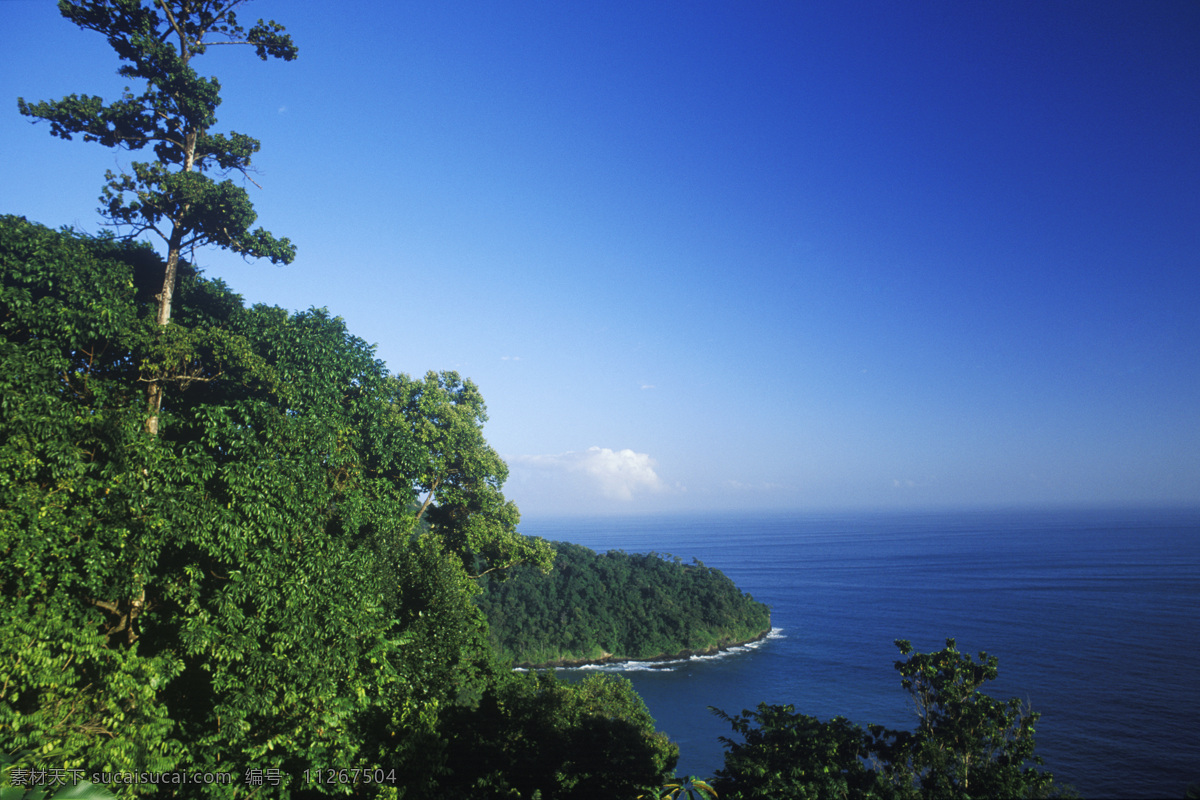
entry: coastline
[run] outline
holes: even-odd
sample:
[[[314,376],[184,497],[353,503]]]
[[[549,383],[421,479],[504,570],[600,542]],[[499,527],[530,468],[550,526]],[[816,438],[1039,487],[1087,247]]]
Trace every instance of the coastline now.
[[[686,660],[696,656],[707,656],[760,641],[767,637],[773,629],[769,624],[766,629],[753,638],[746,640],[723,642],[710,647],[696,650],[686,649],[673,654],[661,654],[653,657],[639,658],[607,655],[599,659],[560,659],[548,662],[535,663],[525,662],[514,662],[513,668],[528,670],[560,669],[617,664],[631,662],[662,662]]]

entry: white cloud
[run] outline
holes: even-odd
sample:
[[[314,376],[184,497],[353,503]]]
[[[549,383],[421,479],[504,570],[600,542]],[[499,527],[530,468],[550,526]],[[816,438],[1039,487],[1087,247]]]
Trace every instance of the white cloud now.
[[[900,489],[927,488],[935,484],[936,480],[931,477],[927,477],[921,480],[905,479],[892,479],[892,487]]]
[[[596,491],[608,498],[626,501],[631,500],[637,492],[663,492],[667,488],[655,471],[656,462],[648,454],[636,452],[630,449],[615,450],[593,446],[584,452],[572,451],[554,455],[539,455],[519,456],[509,459],[512,464],[574,475],[584,479]]]

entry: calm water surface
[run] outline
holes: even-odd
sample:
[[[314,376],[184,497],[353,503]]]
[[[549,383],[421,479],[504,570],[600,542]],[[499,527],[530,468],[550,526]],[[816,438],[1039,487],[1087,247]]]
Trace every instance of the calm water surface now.
[[[709,775],[724,762],[719,737],[732,731],[706,709],[710,704],[734,713],[762,702],[794,704],[799,712],[826,719],[840,714],[855,722],[912,728],[912,708],[892,666],[899,656],[892,640],[905,637],[922,651],[940,649],[951,635],[962,652],[998,655],[1001,677],[989,686],[992,696],[1026,698],[1043,715],[1037,729],[1038,749],[1050,771],[1088,797],[1182,797],[1188,784],[1200,782],[1200,557],[1200,509],[1172,511],[1068,511],[844,515],[763,515],[525,520],[522,532],[603,549],[668,553],[719,568],[754,597],[772,606],[775,634],[759,646],[718,657],[665,665],[635,664],[619,668],[633,682],[660,726],[682,746],[679,772]]]

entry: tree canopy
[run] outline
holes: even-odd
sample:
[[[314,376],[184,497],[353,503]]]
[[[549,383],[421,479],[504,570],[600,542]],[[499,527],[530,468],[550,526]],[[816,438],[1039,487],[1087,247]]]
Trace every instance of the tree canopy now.
[[[894,662],[903,687],[914,700],[919,722],[915,731],[897,731],[873,724],[864,728],[838,716],[826,722],[796,712],[794,706],[760,704],[756,711],[745,710],[735,717],[713,708],[742,739],[721,737],[727,748],[724,768],[718,771],[714,785],[724,800],[747,798],[922,798],[926,800],[964,800],[987,797],[1024,798],[1071,796],[1071,791],[1055,784],[1052,775],[1039,769],[1042,760],[1034,755],[1034,727],[1039,717],[1015,699],[999,701],[982,692],[980,686],[998,676],[998,658],[981,652],[977,661],[957,650],[955,639],[947,639],[945,649],[931,653],[915,653],[908,640],[895,641],[905,659]]]
[[[757,639],[770,630],[770,609],[742,592],[726,575],[697,561],[690,563],[656,554],[598,553],[580,545],[557,541],[553,571],[546,575],[526,565],[513,570],[504,581],[487,580],[479,602],[488,617],[492,642],[501,654],[525,665],[617,659],[642,659],[711,651],[721,647]]]
[[[132,239],[148,233],[163,241],[166,251],[156,312],[157,324],[165,327],[171,319],[180,261],[183,253],[208,244],[284,264],[292,262],[296,250],[287,238],[278,239],[261,227],[250,230],[257,217],[246,189],[227,176],[235,172],[250,182],[251,159],[261,146],[257,140],[240,132],[214,133],[220,86],[215,77],[202,77],[192,62],[214,44],[251,45],[260,59],[293,60],[299,51],[279,23],[260,20],[248,30],[239,23],[235,10],[247,0],[59,0],[61,15],[80,27],[104,35],[121,63],[117,74],[141,86],[137,92],[127,86],[120,99],[107,103],[99,96],[73,94],[59,100],[30,103],[18,98],[19,113],[49,123],[51,135],[70,140],[76,135],[105,146],[135,151],[151,146],[156,160],[130,163],[128,171],[107,171],[99,210],[102,216]],[[159,357],[147,362],[146,391],[151,413],[146,422],[147,431],[156,435],[167,384],[189,378],[170,369],[169,353],[179,334],[159,340]]]
[[[553,555],[549,545],[517,535],[516,530],[520,515],[515,504],[505,499],[500,490],[509,473],[506,464],[484,438],[482,428],[487,419],[486,406],[477,385],[453,372],[430,372],[420,381],[401,376],[394,381],[396,408],[408,425],[423,455],[416,469],[415,486],[423,496],[415,521],[424,522],[466,557],[468,569],[479,575],[524,561],[533,564],[544,573],[549,570]]]
[[[473,551],[502,553],[508,562],[546,547],[505,528],[473,524],[504,501],[499,477],[488,484],[486,503],[474,503],[467,483],[456,496],[464,537],[415,524],[424,471],[433,458],[413,419],[401,412],[412,378],[389,374],[370,346],[323,309],[294,313],[267,306],[246,307],[225,285],[181,264],[176,357],[192,378],[162,410],[165,426],[157,437],[145,435],[141,364],[158,352],[153,283],[162,258],[143,245],[49,230],[13,216],[0,218],[0,551],[6,568],[0,579],[0,752],[25,753],[55,747],[65,767],[135,771],[211,771],[267,763],[294,777],[319,764],[406,771],[401,786],[434,779],[429,760],[449,708],[471,708],[510,677],[488,646],[485,618],[472,600],[479,587],[464,565],[476,563]],[[234,790],[211,786],[184,791],[214,796]]]
[[[106,104],[99,96],[73,94],[60,100],[28,103],[22,98],[17,101],[21,114],[50,122],[52,135],[70,140],[75,134],[106,146],[132,150],[152,147],[156,161],[131,163],[129,172],[107,172],[100,213],[135,236],[151,231],[167,244],[167,261],[157,320],[162,325],[170,319],[175,271],[182,251],[209,244],[279,263],[291,262],[296,251],[287,239],[277,239],[262,228],[251,229],[256,217],[245,188],[228,179],[214,180],[208,173],[249,175],[252,155],[260,149],[260,142],[242,133],[214,133],[220,85],[216,78],[202,76],[191,62],[214,44],[244,44],[252,46],[260,59],[293,60],[299,51],[279,23],[260,20],[247,31],[238,21],[235,9],[247,0],[81,0],[59,0],[62,15],[81,28],[103,34],[122,63],[117,74],[145,85],[137,94],[128,87],[119,99]]]
[[[489,648],[475,577],[528,561],[548,569],[551,549],[518,533],[519,511],[501,492],[508,468],[481,436],[486,410],[477,387],[453,373],[391,376],[368,345],[322,308],[293,314],[267,306],[246,307],[222,282],[204,279],[183,257],[205,244],[288,264],[295,247],[258,227],[245,186],[259,142],[241,132],[216,133],[220,83],[196,70],[197,59],[213,45],[249,44],[260,59],[294,60],[298,50],[279,23],[263,20],[245,28],[236,15],[246,0],[60,0],[59,9],[70,22],[104,36],[121,62],[117,73],[137,86],[110,103],[89,94],[17,105],[22,114],[50,124],[51,135],[133,151],[152,150],[155,159],[106,176],[99,212],[124,238],[51,231],[16,217],[0,217],[0,545],[6,569],[0,581],[0,741],[8,776],[51,756],[54,768],[147,773],[213,773],[265,764],[280,771],[279,793],[349,793],[365,786],[309,779],[325,768],[366,770],[382,795],[440,796],[440,782],[472,783],[474,771],[438,760],[453,739],[453,721],[476,712],[487,697],[506,696],[510,715],[542,697],[509,688],[514,676]],[[577,708],[629,719],[636,737],[655,742],[651,721],[626,688],[626,710],[602,711],[601,693],[556,689]],[[262,790],[238,781],[176,788],[178,795],[237,796]],[[649,748],[640,774],[663,778],[666,760]],[[164,257],[137,240],[147,234],[165,243]],[[131,784],[123,794],[158,792],[159,786]],[[567,735],[588,716],[555,723]]]
[[[486,696],[476,708],[454,710],[447,724],[447,762],[464,766],[448,773],[440,785],[444,797],[540,797],[544,800],[586,798],[635,798],[647,787],[658,786],[670,775],[678,758],[679,747],[654,730],[654,721],[627,679],[611,675],[592,675],[577,683],[562,682],[551,671],[518,675]]]

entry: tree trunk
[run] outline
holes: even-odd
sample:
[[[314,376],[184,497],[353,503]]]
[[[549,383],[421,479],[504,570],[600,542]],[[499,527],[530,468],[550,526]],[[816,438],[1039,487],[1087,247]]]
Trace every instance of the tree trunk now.
[[[435,495],[436,490],[440,484],[440,481],[435,481],[431,488],[429,493],[419,510],[414,521],[414,525],[419,522],[421,518],[433,500]]]
[[[179,240],[181,236],[177,228],[168,244],[168,256],[163,285],[161,293],[157,297],[159,303],[158,307],[157,322],[159,326],[166,326],[170,320],[181,247]]]
[[[157,323],[161,328],[169,324],[172,310],[173,296],[177,280],[177,272],[181,249],[180,243],[181,233],[177,226],[168,244],[168,256],[163,285],[161,292],[157,297],[158,302]],[[150,379],[147,389],[147,398],[149,414],[146,424],[146,432],[152,436],[157,436],[159,431],[159,418],[164,392],[164,387],[159,374],[153,374]]]

